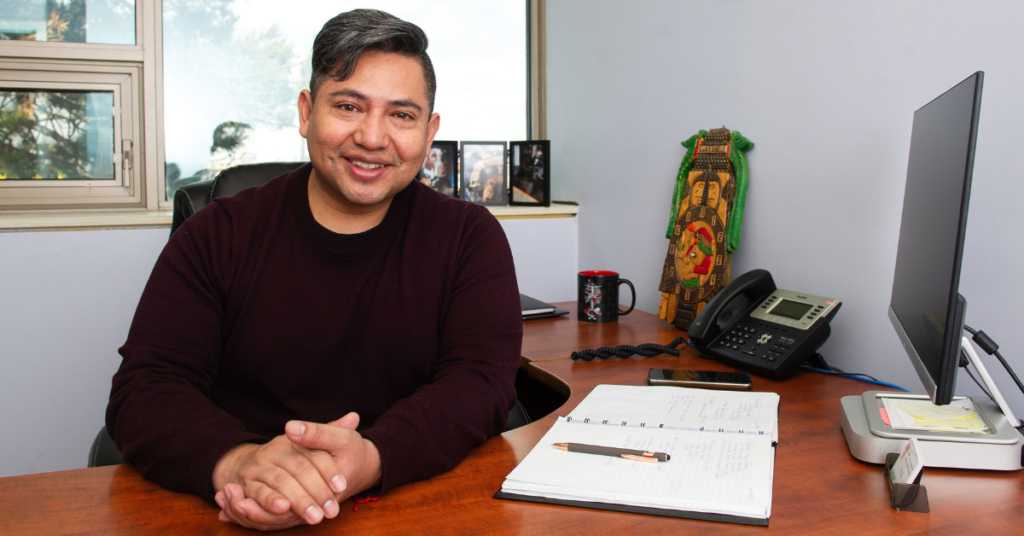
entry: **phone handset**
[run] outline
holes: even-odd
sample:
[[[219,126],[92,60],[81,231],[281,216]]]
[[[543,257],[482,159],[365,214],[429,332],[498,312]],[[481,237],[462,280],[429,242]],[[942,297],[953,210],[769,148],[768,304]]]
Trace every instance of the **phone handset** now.
[[[710,300],[693,322],[688,331],[690,342],[697,345],[708,343],[713,339],[724,329],[740,318],[741,314],[745,312],[755,301],[761,299],[777,289],[771,274],[767,270],[759,269],[754,269],[740,276],[735,279]]]

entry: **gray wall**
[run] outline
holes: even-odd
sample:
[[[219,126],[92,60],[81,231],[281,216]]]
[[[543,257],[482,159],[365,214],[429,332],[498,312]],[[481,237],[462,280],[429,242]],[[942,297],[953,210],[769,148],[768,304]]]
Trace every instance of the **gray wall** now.
[[[4,431],[0,449],[0,477],[86,467],[88,448],[102,425],[112,376],[121,362],[116,350],[124,343],[136,306],[153,265],[167,240],[168,229],[0,233],[0,268],[6,276],[0,279],[0,423]],[[543,300],[575,300],[573,286],[577,267],[576,218],[501,220],[512,249],[521,291]]]
[[[741,246],[733,261],[734,275],[755,268],[769,268],[779,286],[841,299],[845,303],[835,319],[832,337],[821,351],[831,364],[852,371],[865,372],[920,392],[922,388],[886,317],[894,267],[913,112],[978,69],[986,73],[961,291],[968,301],[967,323],[992,335],[1016,369],[1024,374],[1024,331],[1017,326],[1024,317],[1024,279],[1017,274],[1024,262],[1021,200],[1024,196],[1024,120],[1021,96],[1024,85],[1024,8],[1019,2],[885,1],[629,1],[548,1],[548,131],[552,142],[554,199],[578,199],[580,269],[615,269],[638,284],[638,308],[656,313],[659,301],[657,287],[667,246],[664,236],[675,175],[685,151],[678,143],[700,130],[724,126],[739,130],[757,144],[749,154],[751,177]],[[988,365],[1017,412],[1024,413],[1024,398],[992,357]],[[957,392],[977,392],[962,373]]]

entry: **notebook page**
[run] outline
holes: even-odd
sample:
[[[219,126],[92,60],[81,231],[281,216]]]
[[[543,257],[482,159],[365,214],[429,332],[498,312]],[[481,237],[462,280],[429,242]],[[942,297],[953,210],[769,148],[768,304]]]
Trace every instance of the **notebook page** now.
[[[643,386],[599,385],[566,417],[574,422],[578,421],[619,426],[659,427],[695,430],[749,433],[768,436],[777,441],[777,424],[779,397],[776,393],[721,391],[663,386]]]
[[[667,429],[593,426],[568,421],[560,418],[533,450],[508,476],[501,491],[545,497],[766,518],[770,515],[774,450],[767,436],[739,434],[711,434]],[[672,458],[667,463],[650,464],[611,457],[562,451],[550,446],[560,441],[668,452]]]

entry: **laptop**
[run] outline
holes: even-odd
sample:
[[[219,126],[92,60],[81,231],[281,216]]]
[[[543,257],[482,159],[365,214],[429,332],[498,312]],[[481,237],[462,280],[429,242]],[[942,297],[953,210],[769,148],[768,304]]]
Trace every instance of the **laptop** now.
[[[567,315],[570,311],[558,308],[552,305],[520,293],[520,297],[523,319],[525,320],[541,318],[546,318],[558,316]]]

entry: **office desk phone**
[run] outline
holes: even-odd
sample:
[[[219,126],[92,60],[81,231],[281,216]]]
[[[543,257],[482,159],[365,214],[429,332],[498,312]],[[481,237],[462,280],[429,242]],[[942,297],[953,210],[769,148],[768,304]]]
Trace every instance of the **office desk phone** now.
[[[695,319],[688,332],[691,345],[702,355],[720,360],[742,369],[770,378],[780,380],[788,377],[823,345],[830,335],[830,322],[842,304],[839,300],[786,290],[778,289],[769,271],[758,269],[739,276],[713,298]]]

